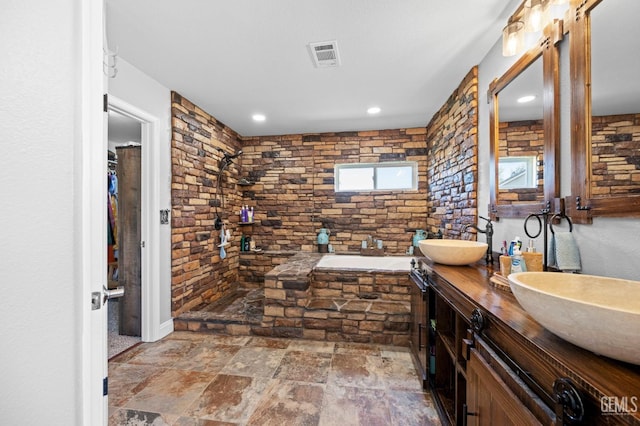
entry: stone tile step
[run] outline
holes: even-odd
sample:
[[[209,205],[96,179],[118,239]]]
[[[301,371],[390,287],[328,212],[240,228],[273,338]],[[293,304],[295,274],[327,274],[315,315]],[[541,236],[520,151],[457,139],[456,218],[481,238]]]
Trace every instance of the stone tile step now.
[[[306,310],[324,310],[340,312],[357,313],[369,313],[395,315],[403,315],[410,314],[411,310],[410,302],[398,301],[376,300],[351,299],[331,298],[321,298],[315,297],[310,298],[306,306]]]

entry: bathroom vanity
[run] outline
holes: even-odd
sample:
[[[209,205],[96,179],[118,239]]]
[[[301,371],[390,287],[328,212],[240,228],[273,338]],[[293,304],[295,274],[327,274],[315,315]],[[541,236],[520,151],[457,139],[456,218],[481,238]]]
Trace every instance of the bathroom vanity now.
[[[489,280],[494,270],[480,264],[469,266],[448,266],[430,263],[422,257],[412,270],[412,320],[411,346],[417,370],[423,379],[424,387],[432,392],[439,407],[443,423],[461,425],[598,424],[617,424],[640,425],[640,366],[620,362],[596,355],[562,340],[545,329],[524,311],[510,292],[492,287]]]

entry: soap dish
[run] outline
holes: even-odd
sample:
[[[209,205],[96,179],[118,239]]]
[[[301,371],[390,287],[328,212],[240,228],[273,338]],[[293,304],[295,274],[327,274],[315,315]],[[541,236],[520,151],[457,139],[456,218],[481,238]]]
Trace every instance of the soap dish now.
[[[490,284],[494,287],[500,290],[504,291],[511,292],[511,290],[508,279],[502,275],[498,273],[494,273],[490,279]]]

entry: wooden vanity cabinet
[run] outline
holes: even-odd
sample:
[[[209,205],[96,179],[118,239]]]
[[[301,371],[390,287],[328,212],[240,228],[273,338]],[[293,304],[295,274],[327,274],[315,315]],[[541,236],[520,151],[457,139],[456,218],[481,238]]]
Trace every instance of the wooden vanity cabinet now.
[[[600,425],[640,425],[640,367],[618,362],[595,355],[560,339],[543,328],[522,309],[511,293],[493,288],[489,283],[492,270],[483,266],[467,267],[434,266],[425,291],[426,301],[421,306],[425,307],[429,327],[426,344],[435,364],[431,366],[431,358],[426,359],[428,366],[425,385],[430,390],[439,409],[443,424],[458,425]],[[610,400],[628,402],[628,412],[605,412],[616,408],[609,404]],[[416,307],[413,321],[424,321],[425,314]],[[419,353],[424,366],[424,350],[420,349]]]

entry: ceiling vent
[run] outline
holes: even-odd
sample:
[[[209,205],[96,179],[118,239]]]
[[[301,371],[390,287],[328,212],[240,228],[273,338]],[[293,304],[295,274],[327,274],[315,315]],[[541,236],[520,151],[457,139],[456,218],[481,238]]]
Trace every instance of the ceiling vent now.
[[[319,68],[330,67],[336,67],[340,66],[340,59],[338,51],[337,41],[333,40],[329,41],[309,43],[310,52],[315,66]]]

